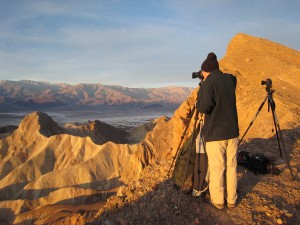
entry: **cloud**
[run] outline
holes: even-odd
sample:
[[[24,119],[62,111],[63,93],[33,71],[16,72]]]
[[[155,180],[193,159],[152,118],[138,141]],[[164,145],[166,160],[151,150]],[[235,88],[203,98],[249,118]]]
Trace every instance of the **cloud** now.
[[[299,50],[300,20],[295,3],[288,5],[276,0],[272,5],[270,1],[241,2],[236,0],[227,1],[223,0],[216,1],[191,1],[169,0],[156,2],[152,1],[133,1],[113,0],[111,1],[28,1],[20,1],[16,4],[6,1],[0,9],[0,53],[1,79],[22,79],[30,77],[48,81],[72,83],[83,82],[98,82],[118,84],[128,86],[143,86],[169,84],[185,84],[190,82],[191,72],[198,70],[208,52],[213,51],[222,59],[231,38],[238,33],[243,32],[256,36],[266,38]]]

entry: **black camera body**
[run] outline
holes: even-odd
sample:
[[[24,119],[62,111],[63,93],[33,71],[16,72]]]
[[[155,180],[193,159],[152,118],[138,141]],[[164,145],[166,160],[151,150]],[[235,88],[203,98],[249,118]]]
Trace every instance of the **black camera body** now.
[[[272,87],[272,80],[271,79],[267,79],[264,81],[263,79],[261,82],[262,85],[266,85],[266,91],[269,92],[273,92],[275,91],[271,89]]]
[[[267,79],[264,81],[265,80],[261,81],[262,86],[263,85],[267,85],[265,86],[271,88],[272,86],[272,80],[271,79]]]
[[[193,72],[192,75],[192,79],[199,78],[201,80],[205,79],[204,78],[201,72],[203,72],[201,70],[198,72]]]
[[[192,79],[199,78],[200,79],[199,86],[201,86],[203,82],[204,78],[204,76],[202,74],[202,70],[198,71],[200,72],[193,72],[192,75]]]

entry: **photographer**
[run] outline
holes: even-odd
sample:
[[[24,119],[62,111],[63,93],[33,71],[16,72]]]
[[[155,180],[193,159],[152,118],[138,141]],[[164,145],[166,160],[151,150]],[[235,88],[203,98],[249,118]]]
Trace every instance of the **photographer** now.
[[[237,197],[237,157],[238,138],[239,134],[235,92],[236,86],[236,77],[230,74],[226,74],[219,70],[219,66],[216,55],[211,52],[208,55],[206,60],[202,63],[201,72],[204,78],[204,81],[198,93],[198,100],[196,104],[197,109],[200,113],[205,114],[204,124],[202,133],[206,144],[206,149],[210,174],[209,184],[209,188],[211,199],[211,204],[219,209],[223,209],[226,195],[227,206],[231,208],[235,208]],[[227,194],[225,195],[225,190],[227,190]],[[225,170],[226,172],[226,180],[225,177]]]

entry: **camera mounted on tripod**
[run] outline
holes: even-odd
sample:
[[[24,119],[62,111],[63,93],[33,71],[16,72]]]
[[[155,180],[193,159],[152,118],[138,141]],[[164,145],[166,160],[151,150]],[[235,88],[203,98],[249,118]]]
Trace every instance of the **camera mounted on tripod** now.
[[[241,142],[252,125],[266,101],[268,100],[268,113],[271,107],[274,125],[276,131],[276,135],[280,154],[281,158],[282,156],[282,152],[284,155],[284,159],[285,157],[286,164],[290,172],[290,176],[291,180],[294,180],[292,169],[290,165],[288,157],[283,140],[283,138],[280,127],[277,117],[275,109],[275,102],[272,96],[275,91],[272,87],[272,81],[271,79],[268,79],[261,81],[261,84],[266,86],[267,95],[261,104],[259,108],[242,137],[239,141],[238,146]]]
[[[267,80],[262,80],[261,83],[262,85],[266,85],[266,91],[270,93],[274,93],[276,91],[270,88],[272,88],[272,80],[270,79],[265,79]]]
[[[202,74],[202,70],[198,71],[200,72],[193,72],[192,75],[192,79],[199,78],[200,80],[199,86],[200,85],[201,85],[204,79],[204,76]]]

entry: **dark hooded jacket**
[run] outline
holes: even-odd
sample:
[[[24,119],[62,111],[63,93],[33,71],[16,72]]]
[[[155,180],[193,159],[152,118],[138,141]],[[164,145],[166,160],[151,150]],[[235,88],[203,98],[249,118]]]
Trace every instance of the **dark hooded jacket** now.
[[[205,142],[214,141],[227,140],[233,138],[235,138],[239,136],[238,120],[236,104],[236,98],[235,91],[237,82],[236,77],[230,74],[226,74],[218,69],[211,72],[210,74],[203,83],[198,93],[198,97],[196,105],[197,109],[200,113],[205,114],[205,120],[203,128],[203,134]]]

